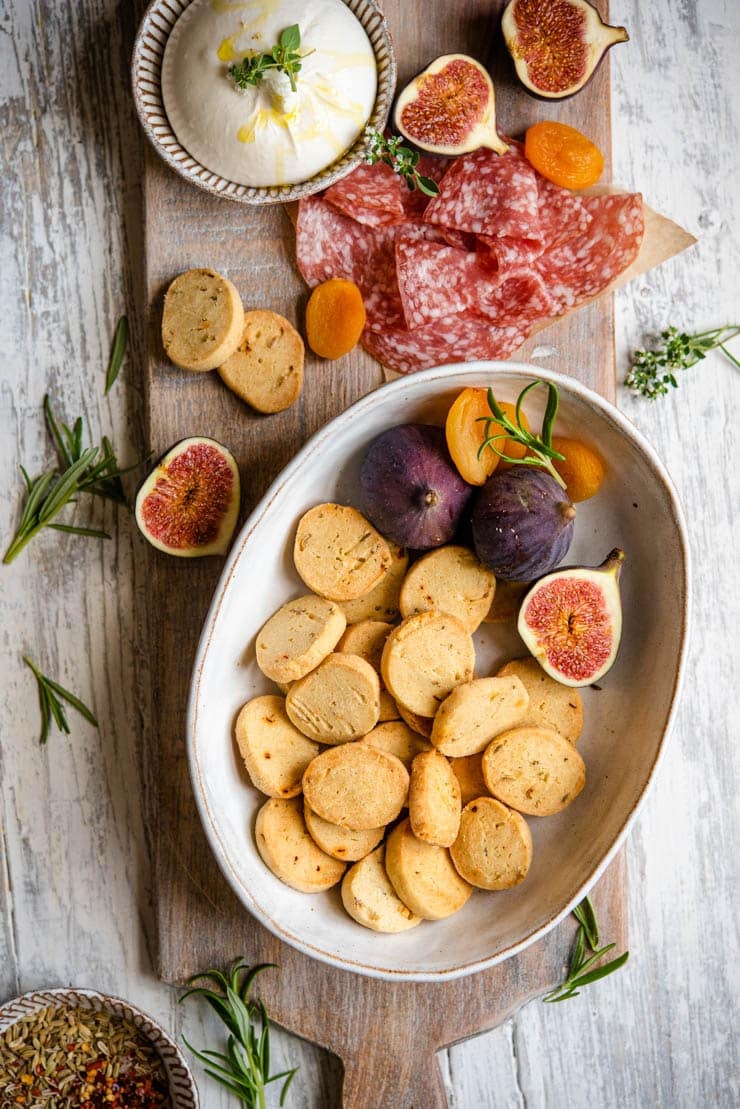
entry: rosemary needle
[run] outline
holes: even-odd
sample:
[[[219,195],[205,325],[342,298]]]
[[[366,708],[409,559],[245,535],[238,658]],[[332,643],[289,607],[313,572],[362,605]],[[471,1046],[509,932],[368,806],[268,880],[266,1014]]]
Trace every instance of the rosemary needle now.
[[[125,315],[118,320],[114,335],[109,361],[106,372],[104,395],[108,394],[119,374],[125,353],[128,337],[128,321]]]
[[[518,396],[515,406],[516,425],[497,403],[492,389],[488,388],[488,403],[492,416],[477,417],[477,422],[484,422],[484,439],[477,453],[479,459],[486,449],[491,449],[501,458],[511,463],[541,467],[545,469],[564,490],[567,486],[553,464],[553,459],[564,460],[564,456],[552,447],[552,433],[559,405],[559,393],[556,385],[537,379],[525,387]],[[540,435],[532,434],[522,423],[522,407],[527,395],[539,385],[547,384],[548,398]],[[511,440],[526,447],[528,452],[524,457],[518,458],[508,455],[495,444],[502,440]],[[505,431],[490,435],[492,425]]]
[[[66,702],[97,729],[98,723],[92,711],[75,695],[41,672],[29,657],[23,655],[23,661],[33,672],[37,681],[42,722],[40,744],[46,744],[52,720],[63,734],[70,734],[70,729],[62,702]]]
[[[543,1000],[549,1003],[560,1002],[578,996],[581,988],[614,972],[626,963],[629,957],[628,951],[600,966],[596,965],[602,957],[615,947],[613,942],[599,948],[599,932],[594,908],[590,898],[586,897],[572,912],[579,924],[566,980],[545,996]],[[591,953],[587,955],[587,948]]]

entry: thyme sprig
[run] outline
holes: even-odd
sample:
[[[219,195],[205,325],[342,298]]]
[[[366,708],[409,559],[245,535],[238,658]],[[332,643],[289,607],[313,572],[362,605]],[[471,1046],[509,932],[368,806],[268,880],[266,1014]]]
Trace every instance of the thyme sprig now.
[[[302,60],[314,51],[299,52],[300,44],[300,31],[298,23],[283,29],[279,37],[278,43],[271,51],[247,55],[236,64],[229,67],[228,73],[238,88],[245,89],[259,84],[269,70],[274,69],[286,74],[293,92],[297,91],[296,78],[302,67]]]
[[[518,396],[515,407],[516,425],[498,404],[492,389],[488,389],[488,404],[493,416],[478,417],[476,422],[484,422],[484,439],[477,453],[479,459],[487,448],[491,450],[508,462],[545,468],[562,488],[566,489],[566,484],[553,465],[553,459],[564,460],[564,456],[552,447],[552,433],[559,405],[559,396],[557,386],[537,379],[525,387]],[[522,421],[522,407],[525,399],[537,386],[547,384],[548,398],[540,435],[534,434],[525,427]],[[524,457],[518,458],[508,455],[496,446],[496,442],[509,439],[526,447],[528,452]],[[491,425],[503,427],[504,431],[491,435]]]
[[[92,711],[76,696],[56,682],[43,674],[29,657],[24,656],[23,660],[35,675],[37,682],[42,721],[40,745],[46,744],[52,721],[56,724],[60,731],[70,735],[70,729],[62,702],[66,702],[97,729],[98,723]]]
[[[653,350],[638,350],[633,353],[631,367],[625,379],[625,385],[634,393],[653,400],[669,392],[670,388],[678,388],[677,372],[690,368],[705,358],[709,350],[718,349],[739,369],[740,361],[727,348],[726,344],[740,334],[740,325],[727,325],[692,334],[681,332],[675,327],[669,327],[660,333],[661,344]]]
[[[614,941],[599,948],[599,931],[595,913],[591,899],[587,897],[572,911],[579,923],[567,977],[564,982],[544,997],[544,1001],[551,1003],[559,1002],[578,996],[581,988],[613,973],[627,962],[629,955],[628,951],[600,966],[596,966],[600,959],[615,947]]]
[[[400,136],[385,136],[375,129],[367,128],[366,133],[368,144],[365,155],[365,161],[369,164],[383,163],[391,167],[406,183],[410,190],[418,190],[428,196],[436,196],[440,192],[437,183],[431,178],[419,174],[417,168],[420,158],[419,152],[402,145],[403,141]]]
[[[233,964],[227,974],[212,969],[189,978],[189,985],[200,980],[210,981],[217,986],[215,990],[205,986],[193,986],[184,993],[180,1002],[191,996],[203,996],[215,1011],[226,1027],[229,1033],[225,1052],[196,1049],[185,1040],[187,1047],[204,1064],[207,1074],[252,1109],[265,1109],[265,1088],[271,1083],[284,1080],[280,1096],[280,1106],[284,1105],[290,1084],[298,1068],[270,1074],[270,1025],[264,1003],[260,1000],[250,1000],[249,993],[257,974],[276,964],[261,964],[250,967],[240,957]]]

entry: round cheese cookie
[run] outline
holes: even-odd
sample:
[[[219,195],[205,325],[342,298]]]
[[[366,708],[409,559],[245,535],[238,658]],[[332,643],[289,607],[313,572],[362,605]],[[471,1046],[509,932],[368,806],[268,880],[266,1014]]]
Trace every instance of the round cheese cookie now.
[[[389,693],[381,686],[378,723],[400,720],[400,712],[395,702]]]
[[[395,756],[410,770],[414,758],[420,753],[431,749],[430,743],[420,735],[412,730],[401,719],[378,724],[371,732],[364,736],[362,742],[368,743]]]
[[[353,624],[349,624],[336,647],[337,652],[347,653],[360,656],[372,665],[379,675],[382,654],[386,639],[392,630],[392,625],[386,621],[364,620]]]
[[[455,686],[472,679],[475,661],[474,645],[469,633],[456,617],[431,610],[410,616],[391,632],[386,642],[382,656],[381,669],[385,685],[399,706],[424,717],[433,717],[441,703]]]
[[[304,817],[310,835],[321,849],[334,858],[346,861],[356,861],[363,858],[379,844],[385,833],[385,826],[360,830],[349,830],[326,821],[311,809],[309,805],[304,803]]]
[[[402,763],[393,756],[366,743],[348,743],[324,751],[311,762],[304,775],[303,786],[306,801],[313,811],[330,823],[355,831],[377,828],[390,822],[398,816],[407,798],[409,775]]]
[[[577,797],[585,785],[586,771],[582,758],[574,746],[553,729],[526,725],[502,733],[491,742],[483,755],[482,768],[488,790],[493,796],[520,812],[531,815],[544,816],[560,812]]]
[[[407,552],[392,542],[387,540],[391,556],[390,566],[374,587],[363,597],[341,602],[341,606],[349,624],[365,620],[395,621],[400,614],[399,601],[401,587],[407,570],[409,559]]]
[[[468,803],[462,811],[459,833],[451,847],[450,852],[454,865],[462,877],[476,887],[489,890],[502,890],[511,888],[521,882],[527,875],[532,860],[532,838],[526,821],[519,813],[508,808],[492,797],[483,796]]]
[[[304,734],[320,743],[341,744],[367,734],[377,724],[379,715],[380,685],[378,676],[368,662],[358,656],[335,653],[329,655],[313,670],[290,687],[286,699],[286,712],[293,724]]]
[[[162,341],[168,357],[178,366],[189,371],[207,371],[217,368],[231,356],[238,346],[242,334],[244,315],[241,299],[235,286],[226,278],[211,269],[193,269],[176,277],[165,294],[162,324]]]
[[[289,798],[298,795],[302,789],[302,776],[311,760],[319,753],[319,745],[307,738],[293,726],[286,714],[284,697],[276,695],[264,695],[251,700],[242,707],[236,721],[235,730],[238,747],[253,785],[267,796]]]
[[[384,864],[385,846],[381,845],[348,870],[342,882],[341,895],[345,909],[354,920],[368,928],[381,933],[396,933],[410,929],[421,923],[421,918],[410,911],[398,897],[387,875]]]
[[[431,735],[433,724],[433,717],[426,717],[412,712],[398,703],[397,708],[400,717],[407,725],[411,730],[428,739]]]
[[[448,847],[454,842],[459,829],[461,808],[461,793],[459,783],[447,759],[433,749],[415,756],[412,764],[409,789],[409,817],[412,830],[415,836],[427,843]]]
[[[441,704],[435,716],[430,741],[442,753],[449,756],[463,756],[482,752],[495,736],[524,720],[529,700],[525,687],[518,678],[512,676],[475,679],[457,686]]]
[[[333,858],[320,849],[309,834],[303,816],[302,798],[283,799],[271,798],[262,806],[257,816],[255,831],[256,845],[261,857],[270,870],[287,885],[302,892],[310,893],[323,891],[337,884],[344,874],[345,864]]]
[[[573,744],[579,740],[583,726],[583,703],[578,690],[564,685],[554,679],[544,671],[535,658],[529,657],[509,661],[496,672],[501,677],[517,677],[523,684],[529,696],[529,704],[524,723],[553,728]]]
[[[318,594],[335,601],[345,601],[364,596],[375,586],[391,566],[391,554],[387,543],[371,524],[355,508],[326,502],[310,509],[299,521],[294,544],[294,560],[297,571],[308,587]]]
[[[450,764],[460,786],[461,794],[461,803],[463,807],[470,801],[485,795],[489,793],[482,772],[482,753],[472,755],[450,758]]]
[[[489,612],[496,586],[494,574],[483,566],[473,552],[464,547],[449,545],[429,552],[412,565],[403,583],[400,595],[400,610],[403,617],[426,611],[440,611],[457,617],[469,633],[474,632]]]
[[[424,919],[433,920],[448,917],[463,907],[472,892],[472,886],[461,877],[453,865],[448,849],[423,842],[414,836],[409,820],[405,819],[395,827],[389,836],[386,844],[385,865],[388,876],[398,897],[414,913]]]
[[[516,620],[524,594],[529,590],[531,583],[509,582],[498,579],[490,608],[483,621],[489,623],[505,623]]]
[[[300,394],[303,382],[304,346],[302,338],[288,320],[274,312],[262,309],[245,312],[242,331],[237,348],[218,368],[218,373],[226,385],[245,402],[261,413],[270,414],[284,410],[294,403]]]
[[[336,604],[321,597],[310,594],[288,602],[275,612],[262,627],[256,638],[256,661],[262,672],[274,681],[282,683],[292,682],[311,672],[334,648],[344,632],[346,625],[344,614]]]

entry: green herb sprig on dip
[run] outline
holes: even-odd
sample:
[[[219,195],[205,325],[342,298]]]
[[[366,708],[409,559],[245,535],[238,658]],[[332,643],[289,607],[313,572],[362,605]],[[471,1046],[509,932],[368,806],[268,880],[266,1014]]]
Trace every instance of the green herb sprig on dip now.
[[[298,24],[294,24],[282,31],[279,37],[278,44],[269,52],[249,54],[236,64],[229,67],[229,75],[237,86],[242,89],[258,85],[269,70],[277,70],[286,74],[293,92],[297,91],[296,78],[302,67],[302,60],[310,51],[303,54],[299,53],[300,43],[300,30]]]
[[[625,379],[625,385],[634,393],[652,400],[668,393],[670,388],[678,388],[678,382],[675,375],[678,371],[690,368],[705,358],[709,350],[718,349],[739,369],[740,362],[727,348],[726,344],[740,334],[740,325],[726,325],[693,334],[681,332],[675,327],[669,327],[660,333],[661,344],[653,350],[636,350],[633,355],[631,368]]]
[[[409,189],[418,190],[428,196],[436,196],[440,192],[437,183],[432,179],[418,173],[417,168],[420,158],[419,152],[402,145],[403,139],[398,136],[385,136],[376,130],[368,127],[366,134],[368,145],[364,160],[369,164],[384,163],[405,180]]]

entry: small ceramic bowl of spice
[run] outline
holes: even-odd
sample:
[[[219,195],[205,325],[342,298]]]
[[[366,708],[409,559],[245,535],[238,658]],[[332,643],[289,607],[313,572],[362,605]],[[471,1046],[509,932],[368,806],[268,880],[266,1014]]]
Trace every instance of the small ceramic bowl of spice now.
[[[0,1006],[0,1105],[63,1109],[199,1109],[198,1091],[182,1052],[157,1023],[128,1002],[90,990],[61,988],[35,991],[16,998]]]

